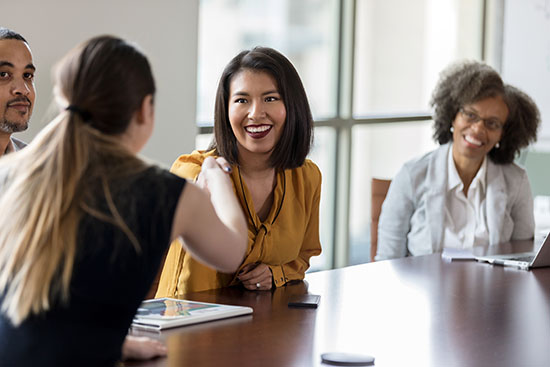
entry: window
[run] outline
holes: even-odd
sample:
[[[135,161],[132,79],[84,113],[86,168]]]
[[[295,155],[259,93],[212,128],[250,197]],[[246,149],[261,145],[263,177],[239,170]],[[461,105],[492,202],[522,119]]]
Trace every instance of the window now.
[[[358,118],[374,114],[398,114],[427,111],[431,92],[438,78],[438,73],[451,62],[464,58],[480,59],[481,55],[482,13],[482,0],[386,0],[382,1],[358,0],[356,10],[354,104],[354,116]]]
[[[388,0],[382,1],[358,0],[356,4],[355,47],[352,144],[350,185],[349,226],[349,262],[355,264],[370,261],[370,181],[372,177],[391,179],[405,161],[434,149],[436,145],[432,138],[433,133],[429,117],[421,121],[407,121],[407,116],[429,115],[429,100],[440,71],[453,61],[466,58],[481,59],[482,33],[482,1],[440,0]],[[372,123],[381,115],[387,119],[387,123]]]
[[[435,147],[432,138],[429,99],[439,73],[449,62],[464,58],[482,58],[483,0],[200,0],[197,121],[201,133],[197,138],[197,147],[205,148],[210,142],[215,90],[223,68],[239,51],[259,45],[272,47],[284,53],[295,65],[305,86],[316,122],[314,147],[309,157],[318,164],[323,174],[320,227],[323,255],[312,259],[312,271],[368,261],[370,242],[370,178],[374,176],[391,178],[404,162]]]
[[[336,112],[336,82],[338,35],[338,0],[279,0],[275,1],[257,0],[201,0],[199,12],[199,40],[198,99],[197,114],[200,125],[211,126],[214,107],[214,98],[219,78],[226,64],[241,51],[258,46],[267,46],[277,49],[290,59],[300,75],[309,98],[313,114],[316,119],[323,119],[334,117]]]
[[[393,123],[361,124],[355,125],[352,130],[352,152],[351,185],[350,190],[352,199],[350,203],[349,240],[350,245],[349,258],[350,264],[356,264],[368,262],[370,258],[371,186],[371,178],[392,179],[405,161],[425,153],[436,148],[436,143],[431,139],[432,133],[432,120],[426,121],[410,121]]]

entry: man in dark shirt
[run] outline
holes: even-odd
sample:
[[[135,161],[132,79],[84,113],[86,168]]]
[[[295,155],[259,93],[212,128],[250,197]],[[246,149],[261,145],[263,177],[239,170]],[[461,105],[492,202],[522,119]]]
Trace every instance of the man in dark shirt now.
[[[25,143],[12,137],[13,133],[26,130],[33,110],[35,95],[34,75],[35,69],[30,48],[26,40],[19,34],[9,29],[0,27],[0,156],[23,148]]]

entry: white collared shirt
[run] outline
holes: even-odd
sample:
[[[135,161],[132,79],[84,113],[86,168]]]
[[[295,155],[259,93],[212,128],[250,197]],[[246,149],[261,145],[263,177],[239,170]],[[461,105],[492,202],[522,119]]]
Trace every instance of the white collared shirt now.
[[[4,154],[12,153],[12,152],[16,151],[16,147],[13,141],[10,139],[6,147]]]
[[[27,144],[22,141],[17,139],[12,136],[10,136],[9,141],[6,147],[4,154],[12,153],[20,150],[24,148]]]
[[[443,243],[445,248],[470,248],[477,245],[487,245],[489,242],[489,236],[486,217],[486,184],[487,158],[485,157],[480,168],[471,183],[468,189],[467,196],[463,194],[464,185],[459,176],[452,155],[452,146],[449,150],[448,157],[447,170],[448,174],[444,224]]]

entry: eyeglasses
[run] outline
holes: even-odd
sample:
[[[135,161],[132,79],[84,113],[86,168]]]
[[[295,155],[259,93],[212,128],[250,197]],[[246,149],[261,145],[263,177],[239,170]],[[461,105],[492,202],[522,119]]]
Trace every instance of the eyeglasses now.
[[[504,124],[495,118],[491,118],[485,119],[481,118],[478,114],[470,110],[464,108],[460,108],[460,112],[468,123],[473,124],[477,123],[482,120],[484,125],[488,130],[494,131],[502,129]]]

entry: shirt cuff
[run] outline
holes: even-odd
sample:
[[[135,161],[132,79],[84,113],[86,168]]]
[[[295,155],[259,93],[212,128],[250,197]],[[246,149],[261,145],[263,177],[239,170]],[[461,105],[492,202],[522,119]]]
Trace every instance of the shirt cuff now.
[[[268,266],[271,270],[273,279],[273,282],[276,287],[280,287],[284,285],[290,280],[286,277],[282,266]]]

